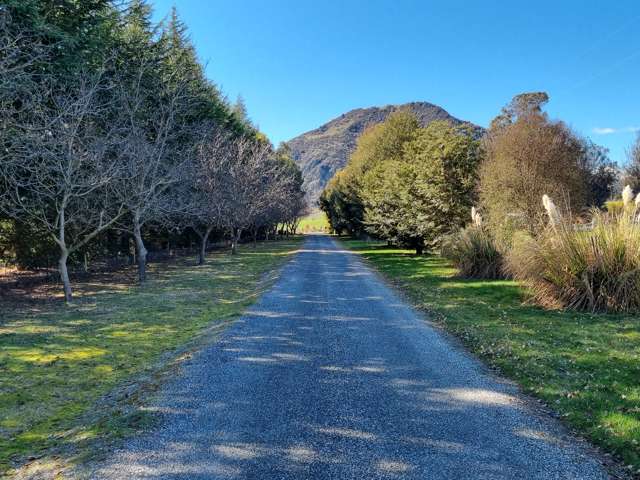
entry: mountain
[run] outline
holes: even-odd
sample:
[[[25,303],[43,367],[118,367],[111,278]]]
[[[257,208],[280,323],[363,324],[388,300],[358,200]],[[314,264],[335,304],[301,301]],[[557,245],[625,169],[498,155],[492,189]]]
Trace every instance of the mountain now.
[[[314,130],[302,134],[288,141],[294,161],[300,166],[304,179],[304,185],[310,204],[314,205],[326,184],[338,170],[344,167],[349,156],[355,148],[358,137],[368,126],[382,122],[392,113],[400,109],[408,109],[414,112],[423,126],[435,120],[448,120],[455,124],[466,123],[454,117],[440,107],[426,102],[413,102],[400,105],[389,105],[382,107],[359,108],[345,113]],[[484,131],[481,127],[472,125],[479,135]]]

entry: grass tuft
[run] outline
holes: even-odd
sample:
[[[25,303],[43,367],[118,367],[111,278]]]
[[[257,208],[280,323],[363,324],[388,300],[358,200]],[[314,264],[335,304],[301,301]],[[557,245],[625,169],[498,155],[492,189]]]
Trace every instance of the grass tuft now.
[[[449,261],[437,256],[415,257],[410,250],[393,249],[382,245],[351,240],[344,243],[361,254],[389,279],[398,285],[421,308],[429,312],[431,317],[464,342],[469,348],[507,376],[517,381],[525,391],[540,398],[558,412],[567,424],[610,452],[614,453],[640,475],[640,317],[634,315],[577,313],[572,311],[552,311],[521,303],[522,291],[517,282],[509,280],[482,280],[462,279],[456,276],[456,270]]]
[[[460,276],[464,278],[493,279],[503,278],[503,258],[494,240],[486,228],[480,226],[472,225],[461,230],[457,233],[446,238],[442,246],[442,255],[450,260],[457,269]]]
[[[636,208],[611,214],[595,210],[592,214],[592,228],[577,230],[569,216],[544,230],[536,239],[524,236],[515,242],[507,257],[507,270],[517,279],[526,284],[535,301],[544,307],[602,312],[640,313],[640,225],[637,221]]]

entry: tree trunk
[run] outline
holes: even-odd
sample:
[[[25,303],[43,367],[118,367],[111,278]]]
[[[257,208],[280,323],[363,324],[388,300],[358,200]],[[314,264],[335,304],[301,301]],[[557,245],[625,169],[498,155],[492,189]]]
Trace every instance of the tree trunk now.
[[[206,251],[207,240],[203,237],[202,236],[201,241],[199,254],[198,261],[198,265],[204,265],[205,261]]]
[[[233,236],[232,240],[231,249],[231,254],[236,254],[237,252],[237,248],[241,235],[242,231],[239,227]]]
[[[128,240],[129,256],[129,265],[133,265],[136,263],[137,259],[135,244],[135,240],[133,245],[131,245],[131,239],[129,236]]]
[[[67,267],[68,253],[67,249],[61,249],[61,254],[59,260],[59,271],[61,280],[63,284],[64,295],[66,304],[72,302],[72,290]]]
[[[424,245],[422,244],[417,244],[415,248],[416,250],[416,255],[422,255],[424,251]]]
[[[147,250],[144,243],[141,233],[140,221],[136,218],[134,221],[134,227],[133,231],[136,245],[137,256],[138,270],[139,283],[142,284],[146,282],[146,268]]]
[[[67,264],[69,253],[66,243],[65,235],[66,234],[65,210],[63,206],[60,211],[58,220],[59,224],[58,229],[58,237],[55,239],[60,249],[59,266],[59,272],[61,280],[63,284],[64,297],[67,304],[72,301],[72,290],[68,272]]]
[[[257,239],[258,229],[256,228],[254,228],[252,232],[253,244],[253,248],[256,248],[257,246]]]
[[[205,232],[203,236],[201,236],[201,241],[199,257],[198,262],[199,265],[204,265],[205,261],[206,253],[206,248],[208,243],[208,239],[210,234],[213,229],[213,227],[208,227]]]

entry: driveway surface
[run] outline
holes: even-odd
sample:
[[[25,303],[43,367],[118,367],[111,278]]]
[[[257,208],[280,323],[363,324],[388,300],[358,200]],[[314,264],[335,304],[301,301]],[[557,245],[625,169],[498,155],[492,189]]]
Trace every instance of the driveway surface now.
[[[429,325],[422,316],[406,304],[353,253],[345,252],[330,236],[309,236],[301,251],[285,266],[277,283],[215,343],[202,350],[186,363],[181,375],[165,386],[152,408],[163,413],[163,421],[157,429],[134,438],[93,471],[92,479],[375,479],[604,479],[608,476],[588,448],[568,436],[557,421],[533,411],[514,386],[498,378]]]

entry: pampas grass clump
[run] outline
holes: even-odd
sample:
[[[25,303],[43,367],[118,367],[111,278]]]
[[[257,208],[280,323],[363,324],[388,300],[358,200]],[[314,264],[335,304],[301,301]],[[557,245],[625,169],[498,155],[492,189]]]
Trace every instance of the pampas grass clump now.
[[[630,189],[626,187],[623,197],[624,208],[611,213],[594,210],[591,214],[592,218],[591,227],[578,228],[569,216],[560,216],[557,212],[549,213],[550,221],[548,227],[536,238],[525,236],[516,240],[506,259],[506,269],[515,279],[523,282],[529,289],[535,301],[544,307],[599,312],[640,312],[640,226],[638,218],[640,211],[640,200],[637,204]],[[543,201],[548,211],[549,200]]]
[[[488,279],[503,278],[502,269],[502,256],[489,232],[483,225],[481,216],[473,207],[471,216],[473,223],[456,234],[449,236],[442,244],[441,252],[444,257],[452,261],[460,276],[465,278]]]

